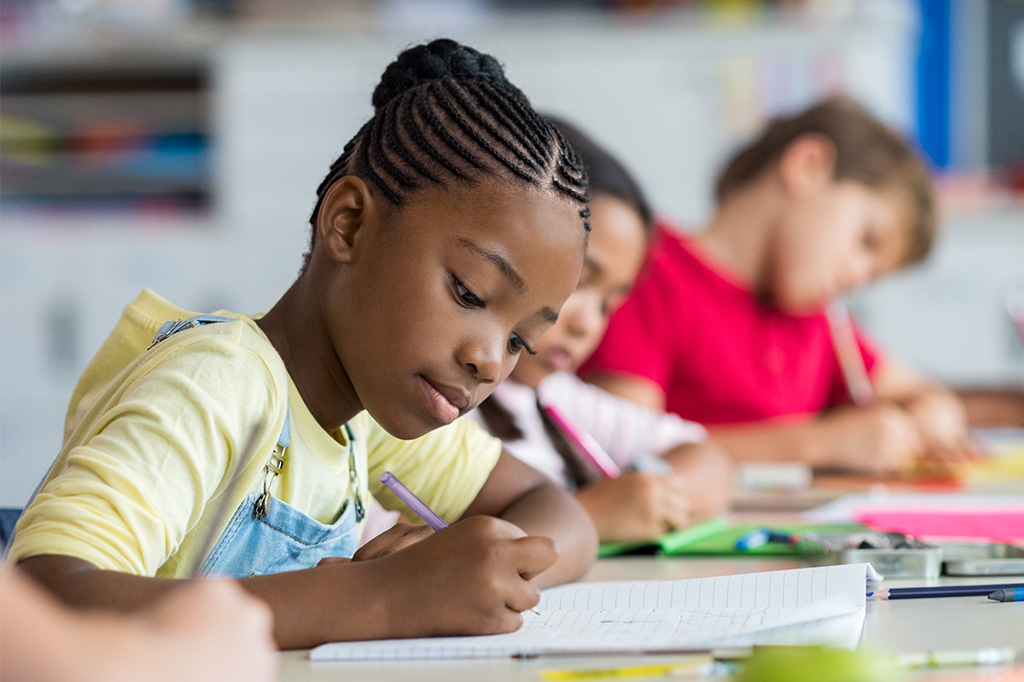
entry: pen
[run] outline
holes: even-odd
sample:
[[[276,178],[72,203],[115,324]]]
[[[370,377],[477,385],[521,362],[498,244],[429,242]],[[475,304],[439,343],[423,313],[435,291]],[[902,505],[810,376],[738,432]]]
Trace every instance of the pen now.
[[[996,590],[989,594],[987,598],[997,601],[1003,602],[1024,601],[1024,588],[1020,587],[1014,588],[1004,588]]]
[[[380,481],[424,521],[429,526],[436,531],[446,528],[448,524],[413,493],[396,477],[390,472],[385,472],[381,477]]]
[[[543,408],[547,415],[562,432],[579,453],[583,456],[605,476],[609,478],[617,477],[621,472],[619,467],[592,436],[573,423],[556,408],[546,404]]]
[[[736,542],[735,546],[738,551],[747,551],[755,548],[770,542],[784,544],[795,544],[799,541],[799,537],[792,534],[765,528],[760,528],[747,533],[739,538]]]
[[[838,301],[834,301],[826,308],[826,317],[836,354],[845,383],[852,402],[857,406],[867,406],[874,399],[874,393],[854,331],[851,315],[845,305]]]
[[[961,585],[896,588],[890,588],[867,593],[867,596],[877,599],[901,599],[945,597],[986,596],[1005,589],[1018,589],[1024,592],[1024,582],[1015,584]]]

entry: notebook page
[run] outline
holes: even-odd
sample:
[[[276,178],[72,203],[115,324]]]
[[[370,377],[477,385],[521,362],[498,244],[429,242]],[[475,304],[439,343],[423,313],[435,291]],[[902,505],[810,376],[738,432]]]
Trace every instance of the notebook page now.
[[[484,658],[571,652],[652,652],[754,644],[771,641],[798,644],[857,645],[864,616],[866,563],[676,581],[578,583],[545,590],[538,608],[540,615],[524,613],[524,626],[517,632],[500,635],[336,643],[319,646],[311,652],[311,660],[389,660],[435,658]]]

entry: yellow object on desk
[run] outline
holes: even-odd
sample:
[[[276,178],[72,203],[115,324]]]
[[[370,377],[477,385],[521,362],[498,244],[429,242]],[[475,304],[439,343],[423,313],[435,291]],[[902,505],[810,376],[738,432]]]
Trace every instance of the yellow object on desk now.
[[[674,678],[685,678],[701,679],[711,677],[730,675],[736,669],[734,664],[716,661],[709,655],[698,655],[670,663],[587,669],[561,669],[543,670],[540,674],[541,679],[551,682],[573,682],[585,680],[644,678],[670,676]]]

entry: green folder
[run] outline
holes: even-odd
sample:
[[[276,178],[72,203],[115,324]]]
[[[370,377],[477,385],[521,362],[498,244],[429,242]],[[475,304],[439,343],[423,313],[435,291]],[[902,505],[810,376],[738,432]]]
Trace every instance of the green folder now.
[[[682,530],[670,533],[654,540],[635,542],[603,543],[599,550],[599,558],[630,554],[657,554],[665,556],[773,556],[818,555],[827,554],[829,550],[811,539],[794,544],[770,542],[748,550],[739,550],[736,546],[737,541],[748,533],[764,528],[797,536],[808,533],[823,536],[868,531],[867,527],[854,524],[747,523],[731,524],[723,518],[715,518]]]

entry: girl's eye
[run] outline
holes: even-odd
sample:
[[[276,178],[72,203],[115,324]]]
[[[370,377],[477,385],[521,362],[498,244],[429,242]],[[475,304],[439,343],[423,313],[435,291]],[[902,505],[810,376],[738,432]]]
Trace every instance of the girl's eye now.
[[[477,296],[470,290],[457,278],[452,275],[452,279],[457,296],[462,305],[469,308],[484,308],[484,301]]]
[[[537,353],[517,334],[513,333],[510,337],[509,342],[509,347],[512,354],[516,354],[525,349],[527,353],[534,356]]]

